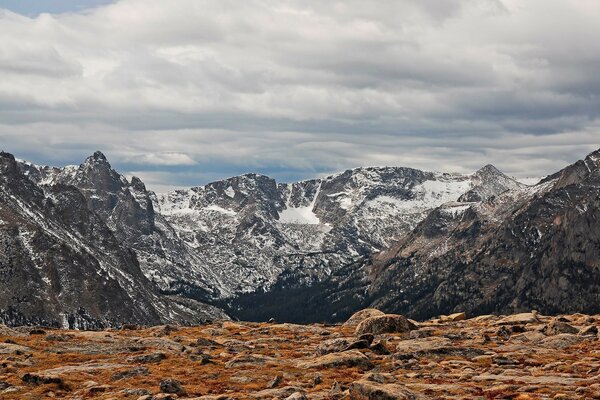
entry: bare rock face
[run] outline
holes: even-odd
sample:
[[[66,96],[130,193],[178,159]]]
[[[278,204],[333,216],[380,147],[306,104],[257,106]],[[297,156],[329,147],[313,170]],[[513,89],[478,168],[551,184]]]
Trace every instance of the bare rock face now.
[[[356,326],[355,334],[359,336],[366,334],[371,334],[376,335],[386,333],[406,333],[418,329],[415,325],[402,315],[390,314],[385,314],[366,318]]]
[[[370,268],[372,278],[369,293],[372,300],[368,305],[390,312],[397,312],[416,319],[460,311],[473,315],[494,313],[511,314],[534,309],[544,314],[577,312],[600,313],[600,249],[597,244],[600,240],[600,227],[594,222],[600,218],[600,151],[596,151],[530,188],[514,188],[479,202],[467,202],[460,211],[444,205],[433,211],[408,235],[400,239],[397,244],[374,259]]]

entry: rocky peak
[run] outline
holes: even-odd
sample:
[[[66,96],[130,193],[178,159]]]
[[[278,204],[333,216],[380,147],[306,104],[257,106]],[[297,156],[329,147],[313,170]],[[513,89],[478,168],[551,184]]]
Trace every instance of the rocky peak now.
[[[504,174],[500,171],[493,165],[492,164],[488,164],[486,165],[475,172],[475,175],[483,177],[488,176],[504,176]]]
[[[100,151],[95,151],[93,154],[86,159],[86,163],[96,163],[94,164],[101,163],[108,163],[106,156]]]
[[[147,190],[145,185],[141,179],[135,176],[132,176],[131,181],[131,187],[135,190],[141,192],[146,192]]]
[[[18,168],[15,158],[12,154],[2,151],[0,151],[0,173],[3,175],[7,175],[16,173]]]

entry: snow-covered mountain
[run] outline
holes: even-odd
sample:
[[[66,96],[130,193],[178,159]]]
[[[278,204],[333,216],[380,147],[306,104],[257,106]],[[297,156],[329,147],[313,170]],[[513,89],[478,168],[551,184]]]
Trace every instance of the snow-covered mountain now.
[[[144,231],[151,220],[151,202],[147,202],[148,207],[144,210],[133,194],[135,183],[131,184],[109,168],[103,156],[96,154],[79,167],[47,168],[16,161],[12,155],[1,152],[0,160],[0,322],[13,325],[24,324],[39,324],[75,328],[94,328],[119,325],[125,323],[157,324],[163,322],[190,324],[225,315],[221,310],[191,299],[162,295],[143,274],[136,256],[127,243],[128,236]]]
[[[440,304],[469,308],[468,290],[454,293],[465,298],[455,305],[445,295],[458,285],[461,268],[492,249],[486,238],[501,250],[503,241],[495,236],[501,231],[507,234],[520,215],[528,215],[528,225],[542,218],[529,209],[546,210],[537,203],[550,200],[560,190],[573,196],[581,191],[587,202],[575,205],[589,211],[589,197],[596,189],[584,172],[598,170],[592,154],[582,166],[575,166],[530,187],[488,165],[471,174],[429,172],[400,167],[370,167],[353,169],[323,178],[284,184],[264,175],[246,174],[188,189],[159,194],[148,191],[139,178],[129,180],[114,170],[101,152],[96,152],[80,165],[59,168],[32,165],[4,153],[0,190],[0,244],[5,251],[0,257],[0,285],[9,289],[16,283],[28,288],[22,300],[8,295],[0,296],[0,317],[5,321],[33,321],[75,324],[116,324],[117,320],[153,323],[162,321],[189,322],[225,315],[215,305],[233,316],[248,319],[276,318],[295,321],[338,320],[360,307],[371,305],[421,316],[444,309]],[[536,255],[537,238],[527,229],[525,250]],[[475,268],[479,277],[489,275],[489,271]],[[100,296],[109,284],[111,296]],[[407,303],[420,305],[407,310]],[[42,305],[43,298],[54,299]]]
[[[372,253],[386,248],[397,239],[409,232],[433,209],[445,203],[455,201],[479,201],[508,190],[525,187],[489,165],[469,175],[426,172],[410,168],[392,167],[358,168],[324,178],[293,183],[279,183],[266,176],[251,174],[231,178],[204,186],[157,195],[154,208],[170,225],[189,251],[203,261],[183,268],[174,267],[167,272],[160,263],[147,263],[144,268],[147,275],[160,283],[163,289],[189,293],[194,291],[195,282],[202,281],[215,290],[209,300],[231,299],[243,293],[267,292],[285,276],[286,285],[308,286],[322,280],[345,266],[368,258]]]

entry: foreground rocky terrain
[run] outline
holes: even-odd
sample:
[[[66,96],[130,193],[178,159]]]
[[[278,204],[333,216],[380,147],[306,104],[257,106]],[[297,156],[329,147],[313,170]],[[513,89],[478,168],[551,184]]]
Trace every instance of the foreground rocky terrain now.
[[[358,312],[345,323],[338,325],[304,325],[218,321],[195,327],[158,326],[149,328],[125,326],[120,330],[88,331],[58,330],[35,327],[0,328],[0,399],[37,399],[54,398],[77,399],[320,399],[600,399],[600,345],[597,327],[600,317],[578,314],[549,317],[534,312],[503,316],[486,315],[468,319],[461,313],[416,323],[399,315],[388,315],[372,308]]]

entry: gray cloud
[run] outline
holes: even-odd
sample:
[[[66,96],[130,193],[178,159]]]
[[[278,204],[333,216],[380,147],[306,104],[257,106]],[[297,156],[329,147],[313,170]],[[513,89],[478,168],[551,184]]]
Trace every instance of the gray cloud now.
[[[37,162],[59,164],[78,162],[95,148],[105,151],[116,166],[147,177],[152,188],[197,184],[239,172],[258,171],[283,179],[304,178],[362,165],[399,165],[469,172],[489,162],[518,177],[547,174],[599,147],[600,85],[600,4],[579,0],[531,0],[363,1],[179,0],[123,0],[93,10],[29,18],[3,10],[0,16],[0,73],[0,147]]]

